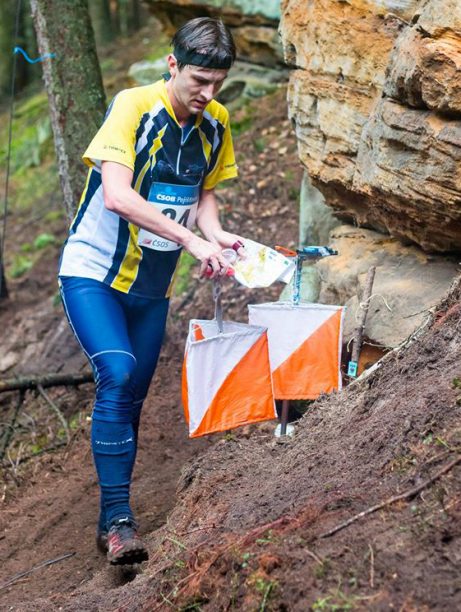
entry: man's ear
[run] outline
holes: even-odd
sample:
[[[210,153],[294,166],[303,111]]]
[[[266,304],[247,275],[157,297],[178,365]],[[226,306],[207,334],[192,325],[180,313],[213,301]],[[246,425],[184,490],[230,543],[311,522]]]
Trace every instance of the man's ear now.
[[[178,70],[178,65],[176,57],[172,54],[168,54],[167,61],[169,70],[171,77],[175,77],[179,69]]]

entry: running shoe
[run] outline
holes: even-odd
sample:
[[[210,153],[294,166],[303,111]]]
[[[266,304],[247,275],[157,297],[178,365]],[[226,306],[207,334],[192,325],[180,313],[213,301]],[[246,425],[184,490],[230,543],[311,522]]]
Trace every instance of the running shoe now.
[[[111,526],[108,533],[107,544],[108,550],[107,557],[111,565],[129,565],[142,562],[148,560],[148,553],[142,541],[137,532],[137,524],[131,519],[127,517],[115,521]]]

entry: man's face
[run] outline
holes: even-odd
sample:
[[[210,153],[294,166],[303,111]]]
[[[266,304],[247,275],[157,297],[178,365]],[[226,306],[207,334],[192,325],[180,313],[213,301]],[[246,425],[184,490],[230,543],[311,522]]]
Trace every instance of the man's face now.
[[[193,114],[197,114],[203,111],[207,105],[215,96],[221,88],[224,81],[228,74],[228,70],[224,69],[211,69],[188,65],[179,70],[174,55],[169,55],[168,60],[171,77],[171,89],[176,101],[180,108],[182,113]]]

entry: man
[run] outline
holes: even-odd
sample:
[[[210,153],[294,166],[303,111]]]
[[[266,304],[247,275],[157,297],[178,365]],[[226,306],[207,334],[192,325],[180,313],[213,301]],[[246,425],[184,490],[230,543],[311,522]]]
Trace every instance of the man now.
[[[129,490],[136,451],[141,408],[156,366],[164,331],[169,298],[180,252],[183,247],[201,263],[201,274],[211,278],[226,274],[228,265],[221,252],[226,246],[239,250],[243,245],[239,236],[224,231],[220,225],[214,189],[218,182],[237,176],[227,110],[213,99],[221,87],[235,58],[235,48],[231,35],[222,22],[208,18],[197,18],[182,26],[172,39],[173,53],[168,56],[169,75],[154,84],[121,91],[110,105],[104,123],[84,154],[84,160],[90,168],[86,185],[63,252],[59,273],[63,303],[71,326],[93,368],[96,384],[96,397],[92,420],[92,449],[101,491],[101,502],[97,542],[112,564],[128,564],[147,560],[147,551],[138,533],[129,498]],[[200,228],[203,238],[191,232],[194,222]]]

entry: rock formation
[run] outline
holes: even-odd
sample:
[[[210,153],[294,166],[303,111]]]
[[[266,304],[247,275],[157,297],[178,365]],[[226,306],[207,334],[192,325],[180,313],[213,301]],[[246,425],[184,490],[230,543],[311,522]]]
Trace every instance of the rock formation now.
[[[200,16],[208,15],[214,17],[221,17],[232,31],[238,50],[240,59],[272,67],[283,64],[283,54],[277,29],[280,17],[280,0],[227,0],[223,1],[213,0],[145,0],[152,12],[162,23],[167,33],[172,34],[185,20]]]
[[[406,241],[417,243],[426,251],[461,252],[461,3],[457,0],[322,0],[283,0],[281,29],[286,61],[294,67],[289,87],[289,111],[297,132],[300,157],[313,183],[325,196],[327,203],[358,224],[387,232]]]

